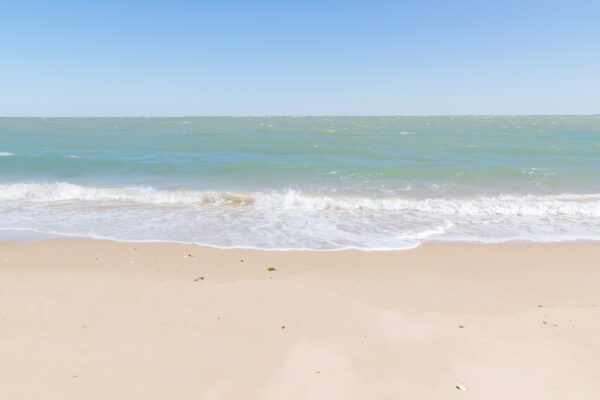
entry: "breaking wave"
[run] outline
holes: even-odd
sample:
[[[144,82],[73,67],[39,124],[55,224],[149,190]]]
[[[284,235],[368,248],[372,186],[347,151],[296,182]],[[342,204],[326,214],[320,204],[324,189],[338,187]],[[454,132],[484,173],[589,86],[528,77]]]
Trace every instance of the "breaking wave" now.
[[[332,196],[309,194],[294,190],[258,192],[204,191],[180,190],[161,190],[150,187],[137,186],[125,187],[101,187],[85,186],[62,182],[63,183],[10,183],[0,184],[0,201],[16,201],[20,200],[43,203],[80,201],[94,203],[134,203],[144,205],[180,205],[245,206],[260,209],[271,209],[316,211],[325,210],[356,211],[394,211],[439,213],[470,216],[496,215],[519,216],[537,216],[550,215],[559,216],[600,217],[600,194],[517,195],[504,195],[471,197],[467,198],[451,197],[417,199],[393,197]]]
[[[236,247],[270,249],[301,249],[330,250],[346,248],[371,249],[406,249],[429,240],[495,242],[515,240],[547,241],[600,240],[600,194],[516,195],[512,194],[489,196],[422,198],[321,195],[292,190],[257,192],[166,190],[140,186],[122,187],[97,187],[58,182],[54,183],[0,183],[0,229],[28,230],[58,234],[132,241],[175,241],[219,247]]]

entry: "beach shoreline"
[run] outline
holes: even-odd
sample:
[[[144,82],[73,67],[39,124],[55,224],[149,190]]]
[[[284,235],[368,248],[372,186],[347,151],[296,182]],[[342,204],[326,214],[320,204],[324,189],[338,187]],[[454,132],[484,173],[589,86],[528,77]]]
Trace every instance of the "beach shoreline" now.
[[[600,117],[502,116],[492,117],[428,116],[346,117],[134,118],[29,118],[0,120],[1,150],[13,155],[0,158],[0,240],[7,235],[24,237],[26,231],[102,239],[183,242],[222,248],[299,249],[334,250],[350,248],[371,249],[408,249],[430,240],[491,243],[510,241],[559,242],[571,240],[600,240],[600,148],[597,143]]]
[[[600,342],[596,339],[600,324],[600,268],[600,243],[507,244],[425,244],[407,251],[290,251],[226,250],[174,243],[134,243],[84,239],[62,239],[35,242],[0,242],[0,386],[6,398],[22,399],[191,398],[250,399],[486,398],[594,399],[600,397]]]

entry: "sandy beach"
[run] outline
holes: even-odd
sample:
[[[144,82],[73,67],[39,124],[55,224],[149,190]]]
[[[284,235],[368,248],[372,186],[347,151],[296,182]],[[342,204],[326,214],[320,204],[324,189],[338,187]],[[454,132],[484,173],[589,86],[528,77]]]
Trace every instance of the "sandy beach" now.
[[[154,243],[141,244],[90,240],[54,240],[38,242],[0,242],[0,386],[3,399],[480,399],[600,399],[600,290],[600,244],[499,245],[429,244],[412,250],[389,252],[270,252],[247,250],[220,250],[180,244]]]

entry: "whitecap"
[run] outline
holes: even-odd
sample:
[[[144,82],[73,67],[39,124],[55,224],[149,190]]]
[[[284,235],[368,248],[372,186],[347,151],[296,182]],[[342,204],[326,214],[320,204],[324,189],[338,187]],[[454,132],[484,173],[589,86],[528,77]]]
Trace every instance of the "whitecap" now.
[[[6,152],[0,152],[0,157],[3,157],[14,156],[14,153]]]

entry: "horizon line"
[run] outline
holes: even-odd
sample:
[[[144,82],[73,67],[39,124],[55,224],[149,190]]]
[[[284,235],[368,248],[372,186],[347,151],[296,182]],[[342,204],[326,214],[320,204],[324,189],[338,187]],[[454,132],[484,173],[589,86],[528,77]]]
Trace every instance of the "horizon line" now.
[[[92,115],[72,116],[64,116],[60,115],[54,116],[26,115],[0,115],[0,118],[38,118],[42,119],[63,118],[146,118],[242,118],[319,118],[330,117],[334,118],[347,117],[353,117],[357,118],[364,117],[427,117],[562,117],[585,116],[600,116],[600,113],[588,114],[574,114],[571,113],[567,114],[308,114],[294,115],[290,114],[256,115],[229,115],[225,114],[211,115],[178,115],[174,116],[162,115],[108,115],[96,116]]]

